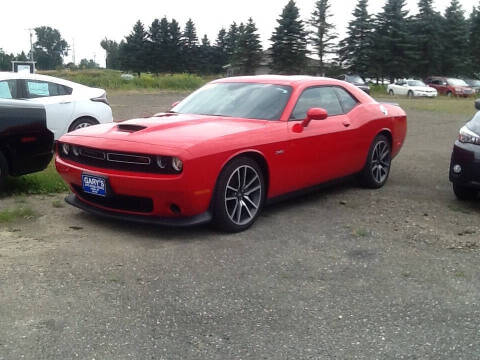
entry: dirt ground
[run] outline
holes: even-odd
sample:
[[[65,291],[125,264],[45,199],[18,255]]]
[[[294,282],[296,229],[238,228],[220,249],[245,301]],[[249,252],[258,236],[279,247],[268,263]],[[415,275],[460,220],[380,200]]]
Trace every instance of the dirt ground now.
[[[170,229],[142,226],[96,218],[62,203],[65,194],[3,199],[0,209],[27,205],[42,215],[0,226],[0,359],[409,359],[478,359],[480,355],[480,258],[479,203],[460,203],[454,197],[448,178],[448,167],[453,142],[468,116],[418,110],[401,100],[408,114],[408,138],[399,156],[394,160],[390,180],[381,190],[364,190],[350,182],[267,208],[253,228],[244,233],[232,235],[215,232],[207,226],[188,229]],[[113,93],[110,97],[116,120],[148,115],[168,109],[169,105],[185,95],[176,93]]]

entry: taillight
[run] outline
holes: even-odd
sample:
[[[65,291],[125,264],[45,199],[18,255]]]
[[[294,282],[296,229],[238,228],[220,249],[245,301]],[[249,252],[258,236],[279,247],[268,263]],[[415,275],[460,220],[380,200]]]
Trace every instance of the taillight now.
[[[107,104],[105,105],[109,105],[109,104],[106,93],[105,91],[101,96],[89,99],[92,101],[97,102],[101,102]]]

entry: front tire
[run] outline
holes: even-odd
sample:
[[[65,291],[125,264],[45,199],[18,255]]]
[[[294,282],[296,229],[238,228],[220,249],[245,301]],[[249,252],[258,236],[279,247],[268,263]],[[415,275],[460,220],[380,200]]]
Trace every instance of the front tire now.
[[[360,174],[359,179],[362,185],[369,188],[376,189],[384,186],[389,176],[391,164],[391,147],[389,139],[384,134],[379,134],[372,143],[369,151],[367,161],[364,168]]]
[[[414,97],[414,93],[412,91],[408,91],[407,96],[409,98],[413,98]]]
[[[478,194],[478,191],[474,189],[459,185],[455,184],[453,184],[453,190],[455,194],[458,199],[464,201],[475,200]]]
[[[70,126],[68,132],[72,132],[72,131],[98,124],[100,123],[96,120],[92,118],[86,117],[81,117],[83,118],[76,119]]]
[[[255,222],[263,207],[264,201],[266,194],[265,187],[264,176],[260,167],[255,161],[247,157],[240,157],[234,159],[226,165],[219,176],[214,196],[213,213],[213,224],[218,228],[224,231],[231,232],[238,232],[246,230]]]
[[[3,190],[5,187],[6,180],[8,175],[8,163],[6,159],[2,153],[0,151],[0,191],[4,191]]]
[[[394,91],[393,90],[389,90],[389,94],[390,96],[394,96]]]

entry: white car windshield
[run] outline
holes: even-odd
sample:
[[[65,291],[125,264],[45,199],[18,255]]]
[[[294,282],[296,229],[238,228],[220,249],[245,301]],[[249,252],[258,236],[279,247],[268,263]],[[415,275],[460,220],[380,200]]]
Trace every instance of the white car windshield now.
[[[273,84],[247,83],[215,83],[206,85],[189,96],[172,109],[171,112],[183,114],[193,114],[232,117],[268,120],[279,120],[290,97],[292,90],[290,86],[277,85]]]
[[[412,87],[417,86],[421,86],[425,87],[426,85],[423,81],[417,80],[411,80],[407,81],[408,85]]]

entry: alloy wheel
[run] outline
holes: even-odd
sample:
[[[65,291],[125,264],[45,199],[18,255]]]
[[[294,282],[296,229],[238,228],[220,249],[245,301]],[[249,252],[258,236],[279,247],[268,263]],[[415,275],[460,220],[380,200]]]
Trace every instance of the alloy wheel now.
[[[371,172],[374,180],[379,184],[383,183],[387,179],[389,172],[391,160],[389,144],[384,141],[378,141],[375,145],[372,155],[371,168]]]
[[[262,183],[259,175],[255,169],[248,165],[242,165],[234,170],[228,180],[225,190],[225,209],[230,220],[237,225],[245,225],[252,221],[256,216],[261,204],[263,194]]]
[[[88,127],[92,125],[93,124],[91,124],[87,122],[83,122],[85,123],[81,123],[77,125],[74,129],[75,130]]]

